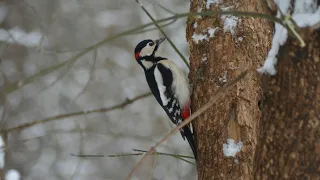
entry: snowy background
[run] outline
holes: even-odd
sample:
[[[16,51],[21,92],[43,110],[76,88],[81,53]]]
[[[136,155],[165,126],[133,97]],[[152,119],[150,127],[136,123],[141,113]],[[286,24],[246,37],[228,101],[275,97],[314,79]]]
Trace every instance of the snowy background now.
[[[158,37],[162,35],[156,30],[117,38],[82,56],[73,63],[56,69],[51,68],[52,72],[47,75],[40,75],[30,83],[26,83],[25,79],[67,60],[82,50],[108,37],[143,24],[151,22],[134,0],[89,0],[14,0],[0,2],[0,39],[1,85],[0,108],[2,117],[0,124],[1,130],[11,128],[21,124],[43,119],[61,114],[113,106],[149,91],[142,68],[134,61],[133,51],[136,44],[143,39]],[[109,154],[132,153],[133,148],[146,150],[174,127],[154,98],[150,96],[125,107],[106,113],[99,113],[71,117],[9,133],[5,149],[6,153],[3,172],[7,172],[11,169],[17,170],[21,175],[21,179],[33,180],[78,179],[104,179],[117,180],[124,179],[141,157],[134,156],[111,158],[78,158],[69,154]],[[195,166],[167,156],[159,156],[156,161],[153,179],[196,179]],[[157,2],[175,13],[182,12],[188,12],[189,6],[188,0],[150,0],[143,3],[155,19],[173,16],[153,2]],[[188,47],[185,38],[185,25],[186,19],[180,19],[164,29],[175,44],[188,59]],[[163,152],[191,155],[191,151],[186,141],[182,141],[180,134],[176,134],[157,150]],[[157,53],[171,58],[187,72],[187,67],[168,43],[164,43]],[[5,94],[3,90],[13,83],[17,83],[15,90]]]

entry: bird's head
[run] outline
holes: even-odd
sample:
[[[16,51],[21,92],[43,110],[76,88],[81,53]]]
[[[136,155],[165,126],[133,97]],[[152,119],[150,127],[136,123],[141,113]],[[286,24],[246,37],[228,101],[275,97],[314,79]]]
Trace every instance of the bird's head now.
[[[158,49],[159,45],[166,39],[166,37],[162,37],[155,40],[147,39],[140,42],[139,42],[135,48],[134,54],[135,58],[141,66],[142,66],[146,69],[150,68],[156,61],[155,54],[155,53]]]

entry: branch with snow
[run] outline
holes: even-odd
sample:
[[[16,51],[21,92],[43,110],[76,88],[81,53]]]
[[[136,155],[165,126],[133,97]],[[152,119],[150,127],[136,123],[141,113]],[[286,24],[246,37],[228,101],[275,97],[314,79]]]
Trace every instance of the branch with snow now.
[[[309,27],[314,25],[320,22],[320,7],[317,8],[316,4],[312,1],[306,0],[295,1],[294,8],[294,13],[292,14],[292,18],[298,26],[302,28],[305,27]],[[272,46],[270,50],[263,66],[256,71],[262,74],[266,74],[275,75],[276,71],[275,67],[277,63],[277,59],[276,57],[279,51],[280,47],[286,42],[288,35],[287,29],[279,24],[275,24],[275,31],[272,42]],[[281,15],[280,10],[283,14],[287,14],[288,10],[290,6],[290,0],[275,0],[275,2],[279,8],[277,16],[279,18]]]

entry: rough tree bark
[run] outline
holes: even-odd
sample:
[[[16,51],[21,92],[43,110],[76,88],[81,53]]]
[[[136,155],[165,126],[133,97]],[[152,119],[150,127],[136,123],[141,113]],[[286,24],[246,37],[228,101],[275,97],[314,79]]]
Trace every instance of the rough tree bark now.
[[[265,86],[265,97],[263,111],[263,116],[261,122],[261,135],[259,140],[255,157],[255,179],[320,179],[320,33],[306,29],[302,32],[303,38],[307,44],[305,48],[301,48],[296,40],[291,39],[280,49],[276,76],[269,77],[262,79]]]
[[[255,149],[257,141],[258,129],[260,114],[258,103],[262,96],[259,78],[251,72],[246,78],[239,82],[222,98],[211,108],[199,117],[200,121],[194,120],[198,153],[198,177],[201,180],[220,179],[250,179],[253,174],[253,162]],[[257,19],[250,17],[239,17],[238,23],[234,35],[228,32],[224,33],[223,26],[224,23],[219,16],[212,16],[199,18],[190,17],[187,26],[187,33],[186,37],[190,47],[190,73],[189,77],[193,86],[192,103],[192,110],[197,111],[216,91],[219,88],[245,70],[251,67],[257,67],[261,66],[267,53],[270,48],[270,43],[272,36],[272,23],[262,19]],[[240,0],[236,2],[232,0],[223,0],[223,7],[232,7],[231,10],[253,12],[267,13],[267,6],[265,0]],[[236,158],[224,157],[222,149],[228,138],[231,138],[237,141],[241,140],[244,145],[241,152],[237,154]],[[196,12],[200,7],[204,12],[206,9],[206,2],[201,0],[193,0],[190,4],[190,12]],[[206,35],[209,40],[204,40],[197,43],[192,38],[194,33]],[[215,32],[214,37],[209,38],[208,28],[213,28],[219,27]],[[211,4],[210,9],[215,10],[221,10],[218,4]]]

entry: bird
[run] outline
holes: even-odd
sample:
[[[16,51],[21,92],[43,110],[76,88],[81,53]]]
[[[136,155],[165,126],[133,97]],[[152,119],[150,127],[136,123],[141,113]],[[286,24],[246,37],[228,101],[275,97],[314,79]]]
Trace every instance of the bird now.
[[[134,56],[138,64],[141,66],[144,71],[147,82],[151,91],[155,98],[166,113],[172,123],[178,126],[184,120],[189,117],[191,113],[190,106],[190,95],[189,84],[188,80],[186,76],[180,68],[172,61],[165,57],[157,56],[156,57],[156,53],[161,43],[167,39],[167,37],[162,37],[155,39],[147,39],[143,40],[136,45],[134,52]],[[196,160],[197,158],[197,153],[196,146],[194,138],[193,133],[189,124],[179,130],[183,139],[188,141]]]

